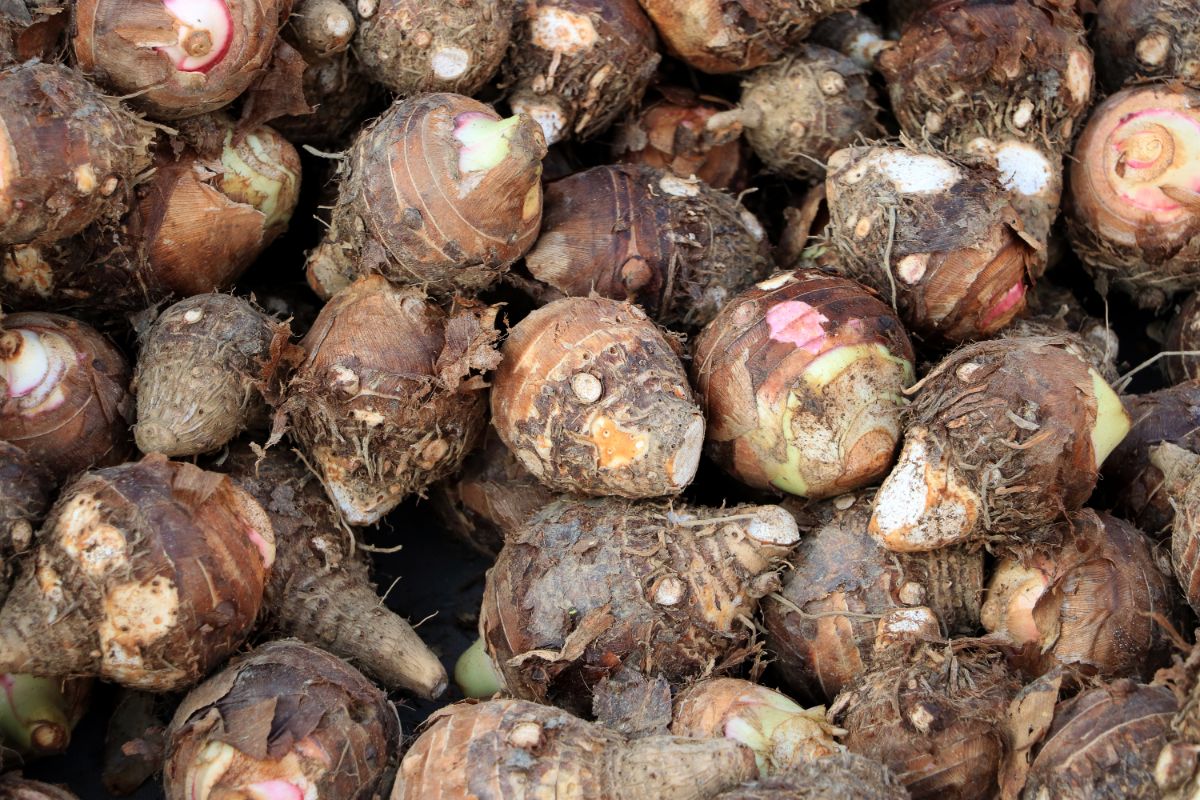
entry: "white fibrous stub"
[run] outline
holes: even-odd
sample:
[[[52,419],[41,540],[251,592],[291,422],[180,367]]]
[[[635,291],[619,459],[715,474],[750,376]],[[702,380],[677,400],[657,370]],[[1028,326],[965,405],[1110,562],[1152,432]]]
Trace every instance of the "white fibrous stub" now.
[[[1051,182],[1052,172],[1051,166],[1045,155],[1033,146],[1019,142],[1005,142],[997,148],[995,158],[1002,185],[1007,189],[1026,196],[1035,196],[1043,192]]]
[[[659,181],[659,187],[665,192],[673,196],[688,197],[694,197],[700,194],[699,179],[687,179],[679,177],[673,174],[665,174]]]
[[[765,291],[773,291],[786,285],[795,278],[792,273],[781,273],[756,284],[756,288]],[[1200,319],[1197,323],[1200,324]]]
[[[1090,98],[1094,71],[1090,51],[1078,50],[1073,50],[1068,57],[1066,72],[1066,86],[1076,103],[1085,103]]]
[[[873,65],[873,54],[878,50],[878,46],[882,41],[880,37],[869,31],[864,31],[855,36],[846,48],[846,54],[860,66],[867,68]]]
[[[543,5],[538,10],[531,24],[531,40],[535,46],[553,52],[560,52],[566,55],[574,55],[590,49],[598,40],[597,32],[588,15],[576,13],[557,7]]]
[[[890,613],[887,618],[887,627],[890,631],[898,633],[915,633],[930,626],[933,620],[929,609],[923,608],[915,608],[911,609],[899,609]]]
[[[742,208],[738,214],[744,227],[756,241],[760,242],[765,238],[766,234],[764,229],[758,219],[747,209]]]
[[[436,50],[432,55],[430,61],[432,69],[437,77],[445,80],[449,80],[460,77],[467,69],[470,63],[470,56],[468,52],[458,47],[444,47]]]
[[[911,194],[921,194],[945,191],[961,180],[962,174],[958,167],[948,160],[928,154],[904,151],[897,149],[875,150],[870,157],[900,192]]]
[[[654,602],[660,605],[669,606],[675,605],[683,598],[684,586],[682,581],[675,577],[671,576],[663,579],[658,585],[654,593]]]
[[[929,253],[920,253],[918,254],[911,254],[903,258],[897,266],[897,271],[902,281],[910,285],[918,283],[925,274],[930,257]]]

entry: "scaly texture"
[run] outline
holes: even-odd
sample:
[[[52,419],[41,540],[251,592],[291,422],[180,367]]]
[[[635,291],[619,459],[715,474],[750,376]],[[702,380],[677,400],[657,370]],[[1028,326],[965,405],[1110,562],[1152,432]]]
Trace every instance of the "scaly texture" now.
[[[1164,350],[1177,352],[1200,351],[1200,294],[1192,293],[1183,303],[1169,325]],[[1200,379],[1200,358],[1194,355],[1168,356],[1163,369],[1171,383],[1179,384]]]
[[[902,783],[893,772],[879,762],[850,752],[844,752],[827,756],[815,761],[802,762],[781,775],[762,779],[715,796],[712,800],[909,800],[910,796]]]
[[[1171,560],[1176,578],[1188,603],[1195,609],[1200,608],[1200,456],[1171,443],[1163,443],[1150,448],[1150,461],[1163,475],[1161,488],[1175,512],[1171,527]]]
[[[553,182],[546,187],[546,208],[539,240],[526,257],[526,265],[533,277],[551,287],[546,296],[604,297],[638,303],[660,324],[690,328],[704,325],[712,319],[733,294],[767,275],[772,267],[768,241],[760,222],[734,198],[692,178],[683,178],[656,168],[633,166],[599,166]]]
[[[306,102],[316,109],[312,113],[277,117],[270,125],[297,146],[308,145],[331,151],[343,150],[359,127],[379,92],[365,77],[353,56],[348,52],[342,52],[307,65],[302,75],[302,88]]]
[[[778,588],[777,563],[799,539],[794,519],[778,506],[739,506],[721,510],[677,505],[673,507],[607,500],[561,501],[546,507],[508,541],[487,577],[479,626],[488,653],[512,695],[583,710],[591,707],[591,686],[624,665],[651,677],[660,675],[676,683],[734,667],[754,650],[751,618],[760,597]]]
[[[21,449],[5,441],[0,441],[0,606],[4,601],[10,584],[12,557],[28,548],[33,541],[33,533],[51,503],[51,492],[56,487],[52,474]]]
[[[1096,63],[1098,76],[1109,91],[1117,91],[1135,78],[1177,78],[1194,83],[1200,82],[1200,17],[1189,0],[1100,0],[1092,40],[1093,48],[1104,55]]]

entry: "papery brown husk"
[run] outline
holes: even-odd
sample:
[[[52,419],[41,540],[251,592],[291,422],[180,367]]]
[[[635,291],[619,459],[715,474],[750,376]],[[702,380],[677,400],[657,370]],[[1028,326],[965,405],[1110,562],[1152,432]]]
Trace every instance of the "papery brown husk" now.
[[[160,452],[168,456],[194,455],[220,448],[252,424],[265,424],[269,403],[279,401],[285,369],[284,359],[290,356],[288,324],[275,321],[245,300],[221,293],[194,296],[165,309],[143,336],[133,384],[137,397],[137,423],[132,430],[142,452]]]
[[[403,498],[456,471],[482,431],[485,419],[484,374],[497,365],[495,318],[498,308],[464,302],[446,313],[416,288],[396,288],[379,275],[362,278],[327,303],[301,344],[306,356],[288,387],[284,410],[291,423],[293,436],[301,445],[340,512],[352,525],[372,524]]]
[[[129,95],[131,102],[157,119],[174,120],[211,112],[232,102],[265,72],[277,40],[277,34],[291,12],[292,0],[224,0],[232,21],[231,38],[224,56],[204,71],[191,72],[177,69],[168,57],[156,48],[161,45],[177,43],[177,21],[159,0],[77,0],[73,10],[72,45],[77,67],[120,95]]]
[[[810,497],[828,497],[873,483],[890,469],[901,434],[902,394],[913,378],[913,349],[901,321],[874,293],[854,281],[813,270],[777,274],[737,295],[696,338],[691,372],[708,421],[706,452],[715,462],[741,482],[758,489],[778,489]],[[857,359],[862,371],[847,368],[818,388],[805,377],[817,359],[843,347],[883,347]]]
[[[1016,316],[1024,306],[1023,296],[1013,301],[1008,293],[1020,285],[1022,292],[1037,270],[1039,250],[1024,238],[1021,223],[993,168],[956,162],[944,156],[912,148],[854,147],[837,152],[830,160],[826,186],[831,242],[841,254],[843,269],[852,277],[873,288],[894,305],[914,335],[939,341],[958,342],[994,334]],[[921,169],[942,169],[946,178],[936,191],[907,192],[888,176],[890,163],[910,164],[906,177]]]
[[[0,441],[0,604],[3,600],[4,572],[3,563],[9,557],[24,550],[31,544],[33,534],[50,504],[56,483],[51,472],[39,464],[25,451],[6,441]]]
[[[1181,305],[1169,325],[1163,350],[1177,352],[1200,351],[1200,294],[1192,293]],[[1200,379],[1200,355],[1173,355],[1165,358],[1164,371],[1171,384],[1181,384],[1191,380]]]
[[[781,591],[762,600],[767,651],[775,657],[774,665],[785,684],[819,702],[830,702],[864,673],[879,666],[873,653],[879,616],[893,609],[919,605],[930,607],[950,636],[977,632],[984,584],[984,559],[982,550],[955,545],[922,553],[892,553],[882,548],[867,532],[873,494],[870,490],[807,506],[802,513],[814,523],[793,555]],[[784,507],[797,509],[798,501],[788,500]]]
[[[1066,522],[1034,535],[1034,543],[1018,545],[1001,552],[997,573],[1018,564],[1039,575],[1044,585],[1030,609],[1016,612],[1000,593],[984,602],[983,622],[990,632],[1008,637],[1017,648],[1025,647],[1015,662],[1033,676],[1042,675],[1061,664],[1078,676],[1111,678],[1139,676],[1147,680],[1165,660],[1171,645],[1163,624],[1173,618],[1175,586],[1155,561],[1152,542],[1132,525],[1105,513],[1083,509]],[[1040,637],[1036,642],[1024,642],[1022,633],[1007,630],[1012,614],[1019,623],[1032,623]],[[995,581],[988,591],[998,590]]]
[[[31,61],[0,70],[0,149],[5,153],[0,162],[0,250],[6,245],[50,242],[79,233],[96,219],[115,220],[131,203],[133,190],[150,164],[149,150],[154,130],[129,112],[115,99],[107,97],[78,73],[64,66]]]
[[[511,137],[504,160],[487,171],[460,173],[459,148],[454,136],[456,120],[466,114],[482,114],[491,119],[500,119],[489,106],[457,94],[423,94],[397,102],[358,136],[342,164],[343,173],[330,225],[322,244],[308,255],[309,282],[320,295],[328,297],[360,276],[377,273],[397,283],[418,285],[442,296],[457,291],[476,292],[493,284],[535,241],[541,219],[540,172],[546,148],[536,123],[523,117]]]
[[[1170,550],[1173,570],[1184,597],[1194,610],[1200,607],[1200,457],[1188,450],[1169,443],[1151,446],[1149,451],[1150,461],[1163,475],[1161,487],[1175,513],[1171,526]]]
[[[903,784],[892,771],[877,761],[849,752],[842,752],[798,764],[781,775],[766,777],[715,796],[712,800],[909,800],[910,796]]]
[[[19,773],[14,772],[0,775],[0,800],[79,800],[74,794],[65,787],[28,779],[22,778]]]
[[[771,272],[770,246],[760,222],[735,199],[694,179],[681,178],[658,168],[631,166],[599,166],[546,185],[545,211],[539,240],[526,257],[526,266],[535,279],[549,285],[546,297],[596,295],[640,304],[659,324],[698,328],[711,320],[732,295]]]
[[[1163,796],[1154,779],[1155,764],[1162,746],[1172,736],[1171,725],[1178,708],[1176,699],[1167,687],[1138,684],[1131,680],[1121,679],[1086,691],[1056,706],[1053,723],[1031,767],[1022,797],[1028,800],[1051,798],[1067,800],[1155,800]]]
[[[1067,340],[1064,346],[1082,358],[1110,384],[1116,384],[1121,376],[1117,364],[1119,352],[1119,340],[1106,321],[1089,315],[1070,291],[1043,280],[1027,292],[1028,316],[1020,317],[1003,330],[1002,336],[1009,338],[1036,336],[1062,337]]]
[[[604,132],[621,113],[640,100],[659,63],[658,43],[653,26],[635,0],[528,0],[518,5],[510,52],[503,66],[502,81],[514,112],[526,112],[541,124],[548,144],[567,139],[586,141]]]
[[[287,115],[273,119],[270,125],[297,146],[305,144],[320,148],[343,148],[362,122],[378,93],[376,87],[369,83],[352,55],[348,52],[342,52],[307,65],[303,73],[302,86],[305,99],[315,109],[312,113],[300,115]]]
[[[163,776],[168,800],[199,800],[248,794],[247,787],[258,781],[282,780],[292,783],[298,792],[310,791],[313,796],[367,800],[374,796],[398,745],[401,733],[396,713],[385,694],[347,663],[319,649],[294,640],[270,642],[237,659],[187,695],[174,715],[168,733],[168,754]],[[237,750],[232,762],[216,780],[197,793],[191,783],[193,764],[210,742],[220,742]],[[304,776],[307,786],[299,786],[294,779]]]
[[[682,5],[674,0],[639,0],[665,41],[669,51],[702,72],[725,73],[747,70],[777,60],[801,42],[818,20],[835,12],[861,5],[862,0],[764,0],[757,2],[724,3],[719,0],[700,0]]]
[[[402,96],[425,92],[453,92],[473,96],[488,83],[499,68],[508,47],[513,27],[516,0],[461,0],[457,2],[431,5],[420,0],[377,0],[371,3],[353,4],[357,13],[358,29],[354,41],[354,52],[365,74],[375,82]],[[466,61],[458,75],[440,75],[435,63],[439,57]]]
[[[63,342],[63,373],[54,389],[44,401],[28,408],[21,397],[10,397],[6,383],[0,379],[0,438],[20,448],[55,474],[60,483],[77,472],[94,465],[103,466],[121,463],[130,452],[129,425],[133,418],[133,400],[128,391],[130,368],[122,353],[93,328],[66,316],[36,312],[9,314],[0,323],[0,337],[15,335],[18,329],[33,332],[41,339]],[[0,351],[18,341],[0,338]],[[51,407],[60,394],[61,404]],[[28,399],[34,403],[38,392]]]
[[[1104,55],[1096,63],[1097,75],[1109,91],[1116,91],[1136,78],[1164,78],[1177,77],[1194,83],[1200,81],[1200,16],[1187,0],[1101,0],[1091,37],[1094,50]]]
[[[161,771],[165,752],[165,730],[179,698],[169,695],[159,695],[132,689],[123,689],[118,692],[116,703],[107,723],[101,779],[107,793],[116,796],[128,796]]]
[[[632,800],[643,796],[660,800],[706,800],[756,774],[752,752],[730,740],[656,736],[630,740],[605,727],[587,722],[559,709],[519,700],[500,699],[479,703],[460,703],[435,712],[404,757],[390,800],[471,797],[480,800],[519,800],[523,798],[568,794],[578,800]]]
[[[950,643],[946,645],[924,644],[906,658],[892,658],[864,676],[838,699],[837,705],[847,711],[835,721],[849,731],[842,741],[853,752],[876,759],[890,768],[902,781],[914,799],[967,800],[994,795],[998,787],[996,774],[1008,750],[1007,715],[1009,702],[1019,686],[1001,661],[999,652]]]
[[[39,541],[0,612],[0,671],[48,675],[96,675],[123,685],[162,692],[187,688],[242,644],[258,613],[273,547],[269,520],[261,507],[223,476],[149,455],[139,462],[87,472],[64,489],[39,535]]]
[[[661,676],[675,684],[731,669],[756,650],[750,621],[759,598],[778,587],[777,562],[796,540],[783,544],[763,543],[749,534],[765,515],[778,526],[792,522],[779,507],[734,507],[722,510],[599,499],[588,501],[559,501],[543,509],[507,542],[487,577],[479,627],[486,649],[511,694],[584,712],[591,707],[591,687],[624,665],[648,677]]]
[[[0,11],[0,65],[7,63],[20,63],[36,58],[46,61],[55,61],[62,44],[61,40],[69,22],[69,13],[67,5],[59,0],[11,0]]]
[[[665,335],[638,307],[607,299],[590,297],[560,299],[531,313],[510,331],[491,393],[492,424],[503,441],[532,474],[553,490],[583,494],[644,498],[676,494],[693,480],[703,440],[703,416],[695,401],[680,359],[680,341]]]
[[[660,86],[655,89],[658,99],[626,117],[616,130],[612,154],[617,162],[643,165],[668,171],[682,178],[697,177],[713,188],[737,191],[745,187],[748,175],[748,154],[741,135],[743,129],[740,122],[707,126],[714,115],[731,107],[727,101],[675,86]]]

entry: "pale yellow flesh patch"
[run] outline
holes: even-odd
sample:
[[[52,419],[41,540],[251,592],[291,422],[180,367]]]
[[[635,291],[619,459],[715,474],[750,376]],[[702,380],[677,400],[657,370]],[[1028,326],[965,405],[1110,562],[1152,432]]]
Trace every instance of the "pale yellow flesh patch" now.
[[[1091,434],[1095,465],[1097,469],[1130,431],[1131,421],[1118,396],[1103,378],[1096,370],[1089,368],[1097,410],[1096,417]]]

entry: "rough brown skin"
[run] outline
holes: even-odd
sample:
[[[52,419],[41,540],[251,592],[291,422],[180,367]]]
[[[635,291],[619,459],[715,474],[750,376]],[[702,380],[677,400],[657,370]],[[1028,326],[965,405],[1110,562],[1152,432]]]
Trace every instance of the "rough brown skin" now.
[[[693,328],[710,322],[732,294],[770,273],[772,265],[767,238],[759,221],[735,199],[693,178],[683,178],[657,168],[632,166],[598,166],[546,185],[546,208],[539,240],[526,257],[526,266],[535,279],[549,285],[548,297],[597,295],[640,304],[659,324]]]
[[[859,5],[862,0],[736,0],[729,2],[710,0],[681,4],[672,0],[639,0],[665,41],[670,52],[703,72],[724,73],[748,70],[781,58],[803,39],[815,23],[824,16]]]
[[[137,396],[137,422],[133,430],[138,447],[145,453],[157,452],[171,457],[193,455],[219,449],[252,424],[265,421],[268,403],[279,399],[290,335],[289,324],[275,321],[243,299],[223,294],[207,294],[194,296],[167,308],[143,336],[132,387]]]
[[[776,506],[742,506],[721,510],[604,500],[560,501],[545,508],[508,541],[487,577],[479,628],[487,652],[513,695],[581,710],[591,708],[591,687],[624,665],[651,677],[660,675],[675,684],[734,667],[754,650],[751,618],[759,598],[778,588],[777,562],[798,539],[791,516]],[[778,541],[756,540],[755,534]]]
[[[229,13],[231,36],[222,56],[218,37],[206,29],[187,29],[160,0],[81,0],[73,5],[72,46],[78,68],[118,94],[132,96],[130,101],[156,119],[174,120],[209,112],[228,105],[265,72],[277,40],[277,34],[291,12],[291,0],[220,0]],[[180,69],[160,46],[181,46],[207,62],[204,68]]]
[[[849,147],[830,156],[825,186],[831,224],[828,233],[849,275],[875,289],[896,308],[912,334],[937,341],[959,342],[993,335],[1011,321],[1024,307],[1024,292],[1040,258],[1037,248],[1024,239],[1022,226],[994,170],[982,165],[969,165],[929,152],[907,147]]]
[[[832,496],[875,482],[890,469],[901,434],[902,392],[912,383],[914,352],[898,317],[870,291],[853,281],[811,269],[776,274],[734,297],[696,339],[691,371],[708,423],[706,449],[711,458],[738,480],[757,489],[774,489],[815,498]],[[823,373],[821,365],[846,355],[853,360]]]
[[[1154,446],[1163,442],[1169,442],[1194,452],[1200,452],[1200,383],[1189,381],[1160,391],[1122,397],[1123,403],[1132,421],[1131,431],[1103,464],[1102,479],[1098,485],[1105,508],[1109,507],[1147,533],[1157,537],[1170,526],[1176,514],[1163,485],[1163,473],[1151,461],[1150,454]]]
[[[500,437],[533,475],[554,490],[581,494],[644,498],[677,494],[694,478],[703,441],[704,421],[680,361],[678,341],[668,337],[636,306],[601,298],[565,298],[534,311],[510,331],[491,393],[492,423]]]
[[[26,550],[32,542],[34,532],[51,502],[51,493],[55,486],[53,475],[17,446],[0,440],[0,605],[5,600],[11,579],[11,562],[13,556]]]
[[[1038,542],[1009,550],[994,568],[981,616],[985,630],[1025,650],[1018,663],[1033,676],[1041,675],[1061,664],[1080,677],[1151,677],[1155,668],[1163,665],[1169,646],[1161,620],[1172,620],[1174,587],[1155,561],[1151,542],[1138,529],[1112,516],[1086,509],[1073,515],[1069,522],[1037,535]]]
[[[342,0],[299,0],[294,5],[284,36],[305,56],[305,60],[311,62],[329,58],[345,51],[349,48],[357,29],[354,13]]]
[[[1195,609],[1200,607],[1200,509],[1200,457],[1188,450],[1170,443],[1163,443],[1149,448],[1150,463],[1161,472],[1163,479],[1161,487],[1175,513],[1171,526],[1171,560],[1176,578],[1188,603]]]
[[[1105,55],[1096,64],[1098,76],[1109,91],[1116,91],[1136,77],[1168,78],[1174,76],[1190,82],[1200,81],[1200,17],[1186,0],[1100,0],[1092,40],[1094,50]]]
[[[1095,108],[1076,144],[1070,166],[1070,190],[1066,205],[1067,228],[1072,247],[1103,288],[1112,285],[1131,295],[1142,308],[1162,308],[1173,293],[1200,287],[1200,208],[1196,199],[1200,186],[1194,175],[1197,161],[1195,127],[1200,125],[1200,91],[1175,83],[1131,87],[1115,94]],[[1130,199],[1135,192],[1140,199],[1136,203]]]
[[[1046,336],[1065,337],[1069,342],[1065,345],[1093,367],[1111,384],[1117,384],[1121,374],[1117,365],[1120,341],[1106,320],[1090,316],[1070,291],[1043,279],[1027,293],[1029,316],[1018,318],[1002,332],[1003,337]]]
[[[378,275],[362,278],[327,303],[301,344],[306,355],[289,385],[283,409],[291,423],[293,437],[300,443],[341,515],[352,525],[372,525],[402,500],[455,471],[480,434],[485,420],[484,374],[497,365],[495,318],[498,308],[467,304],[445,312],[417,289],[395,287]]]
[[[263,627],[282,636],[290,636],[312,644],[353,663],[389,689],[400,688],[425,698],[439,697],[448,681],[439,659],[423,643],[407,621],[390,611],[381,601],[369,574],[369,561],[349,533],[344,530],[316,478],[295,455],[277,447],[269,450],[261,458],[247,446],[234,446],[224,464],[238,485],[252,495],[269,514],[276,536],[276,558],[264,591]]]
[[[695,739],[655,736],[630,740],[602,726],[583,721],[562,710],[525,701],[500,699],[481,703],[461,703],[435,712],[426,728],[405,755],[390,800],[424,800],[428,798],[476,798],[480,800],[533,800],[540,797],[567,796],[581,800],[634,800],[651,797],[661,800],[704,800],[755,775],[752,751],[726,739]]]
[[[518,8],[512,43],[503,71],[503,83],[508,89],[508,101],[514,112],[527,113],[541,125],[547,144],[569,139],[586,141],[600,134],[631,105],[639,102],[661,59],[653,26],[634,0],[526,0]]]
[[[67,5],[57,0],[10,0],[0,11],[0,64],[24,62],[34,58],[52,61],[57,54],[61,45],[61,39],[69,21]]]
[[[1200,351],[1200,294],[1193,293],[1185,300],[1172,320],[1168,329],[1164,350],[1177,352]],[[1170,356],[1165,359],[1164,370],[1171,384],[1179,384],[1200,378],[1200,357],[1193,355]]]
[[[485,556],[493,558],[498,554],[506,538],[516,532],[537,511],[554,500],[558,495],[546,487],[529,472],[490,427],[485,432],[482,445],[467,457],[459,474],[443,481],[432,489],[431,496],[436,511],[447,529]]]
[[[49,675],[96,675],[122,685],[162,692],[189,687],[239,646],[250,632],[261,603],[266,574],[274,557],[273,533],[265,511],[226,477],[149,455],[140,462],[85,473],[65,488],[39,535],[39,541],[0,612],[0,671]]]
[[[654,89],[659,98],[626,117],[615,131],[612,153],[617,162],[639,164],[666,170],[681,178],[696,176],[713,188],[739,190],[745,186],[749,171],[748,156],[744,143],[739,138],[743,128],[738,121],[707,126],[714,115],[729,109],[730,103],[715,97],[700,96],[688,89],[676,86],[659,86]]]
[[[49,242],[75,234],[97,219],[116,219],[129,204],[133,189],[150,163],[149,150],[154,130],[124,109],[119,102],[102,94],[96,87],[68,67],[32,61],[0,70],[0,206],[0,245]]]
[[[126,796],[133,793],[162,769],[165,746],[165,729],[176,704],[176,698],[136,690],[124,689],[118,693],[118,699],[108,723],[105,742],[102,780],[106,791],[115,796]]]
[[[853,752],[881,761],[901,779],[913,799],[971,800],[994,795],[997,789],[997,772],[1008,748],[1006,718],[1009,702],[1019,686],[993,651],[958,648],[949,645],[923,644],[905,658],[890,656],[878,670],[868,673],[839,697],[836,706],[847,710],[836,722],[849,731],[841,742]]]
[[[789,178],[804,180],[824,177],[826,161],[832,154],[862,137],[872,138],[883,131],[876,120],[875,92],[869,84],[867,71],[845,55],[818,45],[803,45],[790,51],[788,57],[756,70],[744,80],[738,109],[716,118],[717,124],[724,125],[736,118],[744,127],[747,141],[768,169]]]
[[[326,299],[359,276],[378,273],[395,282],[422,286],[435,293],[475,292],[489,286],[534,243],[541,218],[541,160],[547,151],[539,129],[532,120],[521,116],[511,132],[505,156],[493,168],[460,171],[460,157],[464,146],[455,138],[457,129],[476,115],[499,121],[497,113],[475,100],[452,94],[427,94],[399,101],[360,134],[343,162],[344,173],[329,229],[322,244],[308,255],[309,284]]]
[[[998,165],[1027,230],[1040,242],[1045,242],[1058,209],[1061,192],[1061,164],[1075,126],[1091,102],[1093,77],[1092,57],[1079,16],[1070,5],[1049,0],[957,0],[932,4],[911,19],[896,46],[884,52],[877,61],[887,83],[897,120],[908,136],[927,139],[934,145],[953,154],[980,156]],[[1030,144],[1045,161],[1036,189],[1013,177],[995,150],[1007,143]]]
[[[909,800],[910,796],[899,779],[888,768],[873,760],[850,752],[843,752],[830,755],[815,761],[800,763],[782,775],[761,779],[715,796],[712,800]]]
[[[473,96],[488,83],[499,68],[510,42],[517,0],[467,0],[431,5],[420,0],[367,0],[356,5],[359,28],[354,41],[354,51],[369,78],[402,96],[425,92],[454,92]]]
[[[868,491],[837,498],[804,510],[804,516],[816,514],[815,527],[806,530],[803,541],[789,560],[794,568],[785,574],[782,590],[762,601],[767,650],[775,657],[774,666],[787,686],[819,702],[830,702],[862,674],[875,666],[873,650],[879,616],[893,609],[924,605],[933,610],[949,635],[974,633],[977,629],[984,584],[983,550],[971,551],[963,547],[942,548],[925,553],[895,554],[882,549],[867,532],[873,492]],[[797,505],[790,500],[785,507]]]
[[[274,119],[270,125],[297,146],[308,145],[334,151],[344,148],[361,123],[377,93],[376,88],[368,82],[351,53],[342,52],[308,65],[303,72],[302,85],[304,96],[308,104],[316,109],[311,114],[287,115]]]
[[[21,778],[17,772],[0,775],[0,800],[79,800],[75,795],[63,787],[32,780]]]
[[[201,800],[254,795],[254,784],[279,781],[288,784],[286,796],[312,796],[366,800],[375,796],[384,773],[397,748],[401,733],[396,713],[385,694],[347,663],[317,648],[291,639],[268,643],[238,659],[192,691],[181,703],[168,729],[168,753],[163,776],[167,800]]]
[[[129,425],[133,417],[132,398],[128,393],[129,367],[124,357],[109,341],[91,327],[63,315],[30,312],[7,315],[0,324],[0,438],[20,448],[62,480],[90,466],[121,463],[129,452]],[[43,352],[50,369],[36,382],[25,379],[31,372],[19,366],[37,358]]]
[[[885,39],[878,23],[868,15],[857,10],[850,10],[834,13],[819,20],[806,39],[808,43],[832,49],[849,57],[862,68],[872,70],[879,55],[886,49],[895,45],[894,41]]]
[[[1171,725],[1179,706],[1170,690],[1162,686],[1149,686],[1122,679],[1089,690],[1057,706],[1052,725],[1033,764],[1022,797],[1026,800],[1038,800],[1049,797],[1065,800],[1154,800],[1163,796],[1154,779],[1155,763],[1161,748],[1172,736]]]

